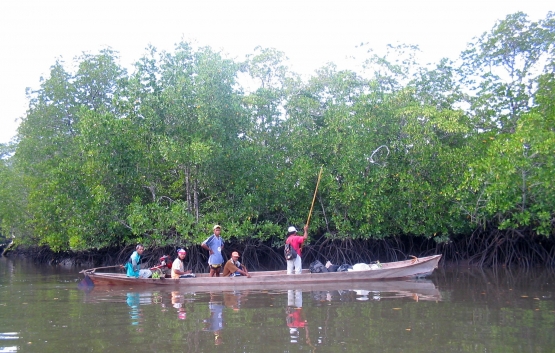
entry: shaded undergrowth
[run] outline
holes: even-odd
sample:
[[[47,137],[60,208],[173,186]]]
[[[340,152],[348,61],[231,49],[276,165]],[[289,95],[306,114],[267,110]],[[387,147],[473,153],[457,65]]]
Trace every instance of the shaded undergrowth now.
[[[322,237],[314,239],[302,248],[303,267],[307,268],[311,262],[318,260],[324,263],[328,261],[337,264],[369,263],[377,260],[383,262],[406,260],[414,256],[419,257],[437,254],[443,254],[442,262],[462,263],[477,267],[514,266],[525,268],[539,265],[555,268],[555,243],[553,237],[530,236],[517,231],[503,232],[497,230],[488,232],[475,232],[469,237],[452,237],[451,241],[444,243],[437,243],[431,239],[405,236],[376,240],[345,239],[339,240]],[[89,268],[124,264],[134,249],[133,245],[121,248],[111,248],[94,251],[55,253],[45,247],[17,248],[9,252],[7,256],[22,256],[30,258],[39,263],[63,264],[80,268]],[[224,260],[228,260],[232,251],[239,251],[244,264],[251,270],[268,270],[283,269],[287,266],[283,254],[283,247],[277,248],[270,246],[275,242],[261,242],[255,239],[250,239],[244,242],[227,241],[224,250]],[[196,273],[208,272],[208,253],[198,245],[187,247],[186,267]],[[143,255],[143,263],[154,266],[162,255],[169,255],[175,259],[177,247],[169,246],[157,248],[148,248]]]

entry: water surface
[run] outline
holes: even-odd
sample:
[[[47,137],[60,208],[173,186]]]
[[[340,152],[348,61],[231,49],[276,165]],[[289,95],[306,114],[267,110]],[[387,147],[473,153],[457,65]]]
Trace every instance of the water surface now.
[[[510,271],[504,269],[484,271],[458,268],[439,269],[427,280],[404,282],[381,282],[362,288],[340,288],[335,286],[317,291],[304,291],[299,289],[264,291],[223,291],[217,288],[210,292],[189,293],[186,289],[175,291],[163,288],[77,288],[82,279],[79,270],[35,265],[27,261],[0,258],[0,352],[279,352],[463,352],[555,352],[555,276],[548,270]]]

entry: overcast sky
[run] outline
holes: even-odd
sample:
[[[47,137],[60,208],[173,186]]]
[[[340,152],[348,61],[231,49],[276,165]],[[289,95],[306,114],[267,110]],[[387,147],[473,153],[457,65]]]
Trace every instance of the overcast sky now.
[[[377,50],[384,48],[386,44],[419,44],[424,59],[435,63],[444,56],[454,60],[472,39],[491,29],[496,22],[515,12],[523,11],[534,21],[544,18],[553,7],[548,0],[441,0],[360,0],[321,1],[309,0],[219,0],[215,1],[135,0],[0,0],[0,127],[0,143],[8,143],[15,134],[19,120],[25,113],[28,103],[25,96],[25,87],[38,88],[40,76],[48,76],[49,68],[61,56],[67,63],[83,52],[97,53],[102,48],[110,47],[120,53],[122,66],[129,66],[144,54],[145,48],[149,43],[162,50],[173,50],[173,45],[182,39],[223,51],[233,58],[242,59],[258,45],[275,48],[284,52],[289,57],[291,70],[308,75],[329,61],[340,64],[354,51],[354,47],[362,42]]]

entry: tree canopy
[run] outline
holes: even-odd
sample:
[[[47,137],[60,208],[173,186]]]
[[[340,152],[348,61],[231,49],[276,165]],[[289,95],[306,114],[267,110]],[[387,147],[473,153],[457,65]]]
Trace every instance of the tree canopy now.
[[[29,109],[19,128],[16,146],[2,146],[0,219],[2,235],[24,245],[43,244],[56,251],[99,249],[142,242],[151,246],[197,245],[217,222],[225,227],[224,235],[238,242],[263,243],[279,248],[287,225],[301,226],[306,222],[320,168],[324,168],[311,222],[312,234],[327,241],[376,240],[405,237],[444,244],[459,238],[471,239],[477,231],[501,233],[503,238],[554,239],[555,110],[555,17],[550,11],[544,19],[532,23],[524,13],[509,15],[480,37],[474,38],[458,59],[444,59],[433,66],[417,64],[418,47],[393,45],[384,57],[368,51],[359,72],[327,64],[307,79],[290,70],[285,52],[259,47],[243,61],[232,60],[209,47],[196,47],[181,41],[172,52],[160,52],[151,46],[130,72],[119,63],[118,53],[110,49],[78,57],[73,72],[61,61],[56,61],[38,89],[29,92]],[[256,85],[246,90],[246,80]]]

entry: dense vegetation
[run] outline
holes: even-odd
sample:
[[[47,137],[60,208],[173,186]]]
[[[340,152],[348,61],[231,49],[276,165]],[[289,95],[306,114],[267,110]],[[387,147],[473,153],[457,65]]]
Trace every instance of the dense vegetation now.
[[[29,91],[29,108],[19,128],[16,144],[2,146],[3,162],[0,166],[0,217],[3,237],[23,246],[44,245],[56,252],[116,248],[141,242],[150,247],[196,246],[208,235],[213,223],[223,224],[223,236],[255,258],[265,256],[281,246],[287,225],[304,226],[311,205],[319,169],[324,167],[311,220],[311,254],[340,260],[360,255],[390,259],[406,253],[443,252],[449,259],[467,259],[482,265],[555,263],[554,232],[555,198],[555,16],[551,12],[542,20],[533,23],[523,12],[511,15],[474,40],[456,61],[445,59],[433,66],[417,64],[418,47],[392,45],[385,56],[366,50],[358,71],[340,70],[333,63],[319,69],[307,80],[288,69],[285,53],[259,47],[243,62],[232,60],[208,47],[196,48],[189,43],[179,43],[173,52],[159,52],[151,46],[130,73],[119,64],[118,54],[108,48],[96,54],[82,54],[71,69],[58,60],[37,90]]]

